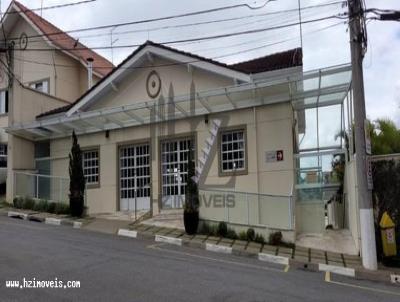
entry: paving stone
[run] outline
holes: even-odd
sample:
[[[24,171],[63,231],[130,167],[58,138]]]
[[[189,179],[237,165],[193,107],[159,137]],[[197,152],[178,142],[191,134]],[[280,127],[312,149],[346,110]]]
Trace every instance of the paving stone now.
[[[247,246],[247,243],[249,242],[240,240],[235,240],[235,245],[246,246]]]
[[[196,235],[194,236],[198,239],[204,240],[209,236],[205,235]]]
[[[231,246],[233,244],[234,240],[226,238],[223,238],[219,243],[219,244],[223,243],[224,244],[230,245]]]
[[[279,247],[278,254],[280,256],[291,257],[292,255],[292,251],[294,251],[290,248],[283,247]]]
[[[243,251],[245,250],[245,246],[247,245],[242,245],[240,242],[239,245],[236,241],[232,246],[232,247],[234,250]]]
[[[328,260],[328,265],[332,265],[337,266],[344,267],[344,265],[342,261],[336,261]]]
[[[261,253],[264,253],[273,255],[277,255],[277,246],[265,245],[264,245],[261,251]]]
[[[327,252],[328,261],[331,261],[342,262],[342,258],[341,254],[329,252]]]
[[[302,262],[309,262],[309,260],[308,256],[299,255],[295,255],[295,258],[293,258],[297,261]]]
[[[180,237],[182,240],[192,240],[193,236],[194,235],[192,235],[185,234]]]

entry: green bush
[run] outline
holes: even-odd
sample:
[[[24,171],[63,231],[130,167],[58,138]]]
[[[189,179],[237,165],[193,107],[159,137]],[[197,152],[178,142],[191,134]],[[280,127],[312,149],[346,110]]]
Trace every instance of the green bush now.
[[[246,231],[241,231],[238,236],[239,240],[248,241],[248,239]]]
[[[248,241],[254,241],[255,237],[255,233],[254,229],[250,228],[247,231],[247,235],[246,233]]]
[[[47,212],[48,206],[48,201],[44,200],[39,200],[41,201],[36,202],[34,209],[35,211],[42,212]]]
[[[281,232],[274,232],[269,235],[269,244],[274,245],[280,245],[282,244],[282,240],[283,236]]]
[[[15,197],[13,200],[13,206],[18,209],[22,209],[23,207],[24,199],[21,197]]]
[[[69,205],[68,205],[64,203],[56,203],[54,211],[55,214],[63,215],[67,215],[71,212],[70,211]]]
[[[56,205],[56,203],[52,202],[51,201],[48,205],[47,212],[50,213],[55,213]]]
[[[222,237],[226,237],[226,236],[228,232],[228,230],[226,222],[220,222],[218,225],[218,235]]]
[[[266,242],[264,237],[262,237],[264,236],[260,234],[256,234],[254,241],[258,243],[265,244]]]
[[[238,237],[236,233],[233,229],[228,229],[226,236],[226,238],[232,239],[234,240],[238,239]]]
[[[35,202],[32,198],[28,197],[25,197],[24,201],[23,202],[22,208],[25,209],[29,210],[33,210],[35,206]]]

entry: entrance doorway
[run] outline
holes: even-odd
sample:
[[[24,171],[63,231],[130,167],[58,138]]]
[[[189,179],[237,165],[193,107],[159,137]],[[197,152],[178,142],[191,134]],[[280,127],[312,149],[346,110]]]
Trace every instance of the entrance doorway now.
[[[148,144],[142,144],[138,145],[121,146],[119,150],[120,180],[120,211],[150,210],[150,184],[151,180],[150,171],[150,148]]]
[[[189,147],[193,153],[193,140],[190,138],[181,139],[166,141],[161,143],[161,166],[162,188],[162,209],[178,209],[183,207],[185,200],[185,194],[187,181],[188,167],[188,155]],[[193,160],[194,156],[192,156]]]

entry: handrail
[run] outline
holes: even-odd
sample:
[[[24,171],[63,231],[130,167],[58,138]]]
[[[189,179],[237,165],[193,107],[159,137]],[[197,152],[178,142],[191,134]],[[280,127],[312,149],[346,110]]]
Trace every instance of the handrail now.
[[[224,193],[239,194],[244,194],[261,196],[274,197],[289,198],[294,196],[292,195],[282,195],[274,194],[256,193],[252,192],[236,191],[221,190],[215,189],[205,189],[199,188],[199,191],[203,191],[218,192]]]

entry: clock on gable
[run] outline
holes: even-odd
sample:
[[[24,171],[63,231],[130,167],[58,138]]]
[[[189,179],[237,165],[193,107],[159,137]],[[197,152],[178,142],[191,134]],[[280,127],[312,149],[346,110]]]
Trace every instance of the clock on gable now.
[[[147,77],[146,83],[146,87],[147,93],[150,98],[155,98],[160,94],[161,88],[161,79],[159,75],[155,70],[151,71]]]
[[[23,33],[20,35],[19,42],[20,49],[25,50],[27,48],[28,44],[28,37],[26,33]]]

